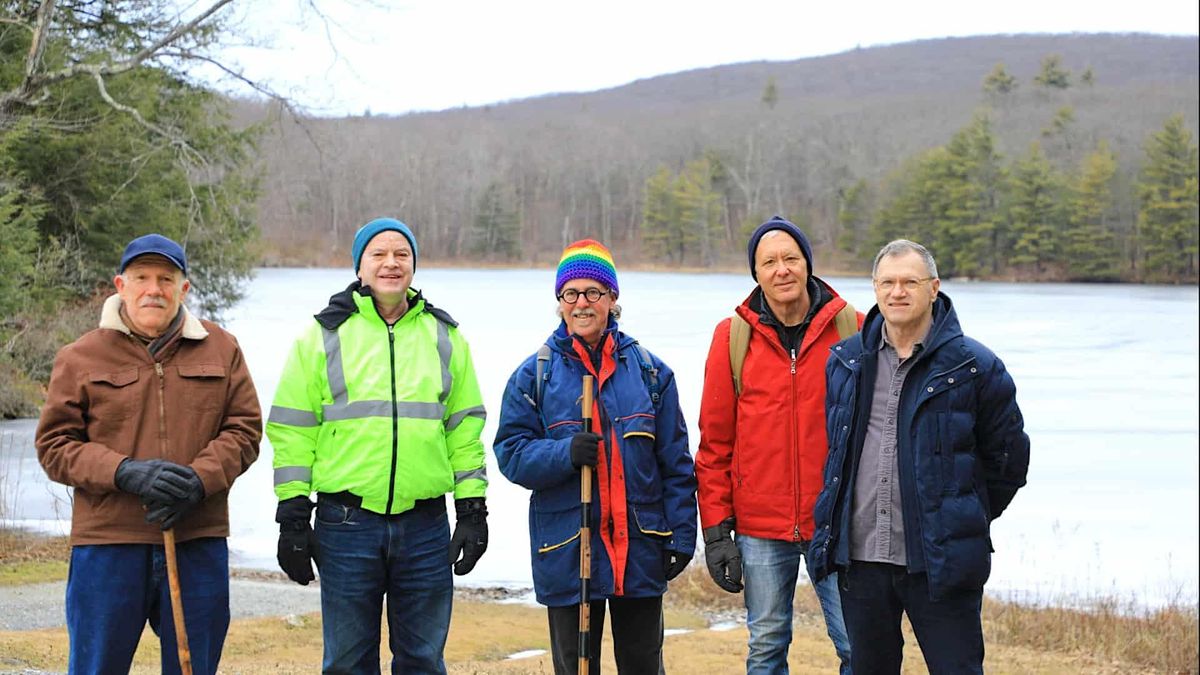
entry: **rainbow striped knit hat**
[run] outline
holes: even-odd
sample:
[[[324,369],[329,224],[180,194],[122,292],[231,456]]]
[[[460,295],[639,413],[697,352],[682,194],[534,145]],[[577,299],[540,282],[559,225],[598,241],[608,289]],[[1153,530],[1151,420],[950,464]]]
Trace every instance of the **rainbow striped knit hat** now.
[[[575,279],[591,279],[599,282],[611,290],[615,296],[619,295],[615,266],[610,251],[596,240],[585,239],[574,242],[565,248],[557,268],[555,287],[556,296],[566,283]]]

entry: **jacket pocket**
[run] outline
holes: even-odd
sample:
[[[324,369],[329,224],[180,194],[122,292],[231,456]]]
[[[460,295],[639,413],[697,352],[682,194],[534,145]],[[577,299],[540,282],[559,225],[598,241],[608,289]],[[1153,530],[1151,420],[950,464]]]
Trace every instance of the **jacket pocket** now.
[[[578,510],[552,512],[534,512],[534,530],[531,534],[533,542],[539,555],[548,554],[565,548],[578,540],[580,532]]]
[[[87,415],[94,422],[106,428],[116,428],[133,415],[138,408],[139,388],[135,384],[139,378],[139,369],[135,367],[121,371],[90,374],[88,378],[88,404]]]
[[[188,402],[191,407],[204,410],[219,410],[224,408],[226,398],[227,380],[226,370],[223,366],[215,364],[181,364],[176,368],[183,384],[183,396]]]
[[[631,504],[636,527],[641,534],[651,538],[668,539],[674,534],[665,516],[662,503],[656,504]]]

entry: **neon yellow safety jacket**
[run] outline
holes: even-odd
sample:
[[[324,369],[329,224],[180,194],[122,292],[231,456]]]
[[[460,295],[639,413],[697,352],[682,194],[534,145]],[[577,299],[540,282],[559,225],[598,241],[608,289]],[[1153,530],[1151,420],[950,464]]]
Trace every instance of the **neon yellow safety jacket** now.
[[[278,499],[347,491],[362,498],[362,508],[382,514],[396,514],[412,509],[416,500],[440,496],[453,490],[455,498],[484,497],[487,484],[484,450],[480,438],[486,416],[468,345],[451,316],[427,303],[418,291],[408,290],[409,310],[391,327],[377,313],[368,291],[357,282],[330,298],[330,304],[294,344],[283,371],[265,430],[274,449],[274,488]]]

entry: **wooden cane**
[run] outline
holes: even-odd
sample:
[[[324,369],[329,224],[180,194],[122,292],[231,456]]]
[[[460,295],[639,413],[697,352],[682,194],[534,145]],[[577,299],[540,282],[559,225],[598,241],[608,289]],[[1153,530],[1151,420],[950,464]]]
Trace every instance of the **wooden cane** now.
[[[177,644],[177,651],[181,669],[183,675],[192,675],[191,662],[182,601],[176,554],[176,543],[173,529],[163,530],[163,540],[167,567],[169,587]]]
[[[580,544],[580,618],[578,648],[579,660],[578,675],[586,675],[589,671],[590,649],[590,581],[591,569],[590,526],[592,493],[592,467],[584,464],[581,468],[581,523],[579,532]],[[589,375],[582,375],[582,400],[581,409],[584,431],[590,431],[593,405],[593,377]]]

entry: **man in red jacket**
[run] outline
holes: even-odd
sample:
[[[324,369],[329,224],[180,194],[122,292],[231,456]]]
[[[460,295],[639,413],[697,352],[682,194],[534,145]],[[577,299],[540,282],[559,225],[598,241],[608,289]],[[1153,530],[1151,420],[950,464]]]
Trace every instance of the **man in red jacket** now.
[[[750,326],[750,338],[740,376],[740,394],[735,388],[730,349],[731,318],[716,326],[707,361],[700,417],[700,442],[696,463],[706,562],[711,576],[722,589],[735,593],[743,590],[743,569],[749,640],[747,673],[786,673],[792,629],[792,607],[801,561],[813,536],[813,507],[820,491],[827,448],[825,425],[825,367],[830,347],[841,339],[834,319],[847,303],[812,273],[811,247],[801,229],[778,215],[757,228],[749,240],[748,253],[751,274],[758,284],[735,313]],[[842,673],[849,673],[850,645],[844,628],[836,578],[831,575],[815,586],[825,618],[827,630],[840,659]]]

